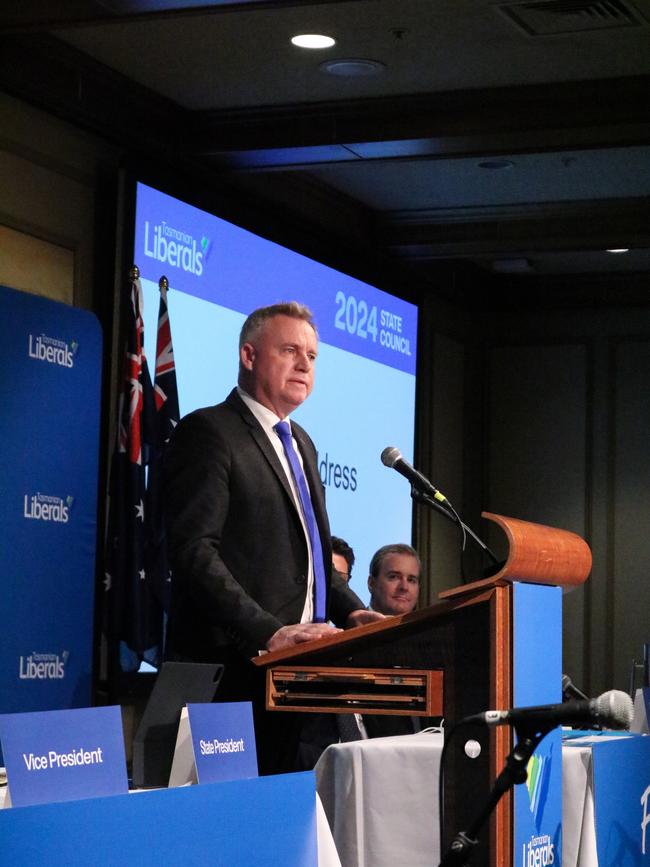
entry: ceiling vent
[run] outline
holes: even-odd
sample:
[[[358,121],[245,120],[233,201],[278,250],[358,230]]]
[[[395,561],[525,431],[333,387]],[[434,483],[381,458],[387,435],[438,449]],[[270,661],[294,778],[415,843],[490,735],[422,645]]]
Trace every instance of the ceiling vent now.
[[[530,36],[544,36],[641,26],[644,22],[631,4],[622,0],[533,0],[533,2],[502,4],[498,8],[504,15]]]

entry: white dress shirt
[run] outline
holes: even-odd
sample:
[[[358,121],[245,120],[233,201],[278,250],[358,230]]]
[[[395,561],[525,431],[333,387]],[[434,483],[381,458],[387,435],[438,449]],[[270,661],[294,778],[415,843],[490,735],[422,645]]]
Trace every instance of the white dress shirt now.
[[[313,618],[314,577],[313,558],[308,530],[296,484],[281,440],[274,428],[276,424],[282,420],[272,411],[257,401],[237,385],[238,394],[253,414],[263,429],[279,459],[289,483],[297,511],[300,518],[307,546],[308,556],[307,589],[305,603],[300,621],[302,623],[312,622]],[[292,445],[304,470],[303,460],[295,440],[292,435]],[[288,417],[283,420],[290,423],[290,419]]]

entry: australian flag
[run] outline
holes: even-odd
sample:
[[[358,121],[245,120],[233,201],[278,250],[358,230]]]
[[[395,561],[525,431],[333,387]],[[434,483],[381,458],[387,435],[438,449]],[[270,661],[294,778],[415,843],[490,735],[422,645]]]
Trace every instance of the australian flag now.
[[[153,440],[148,472],[147,499],[147,566],[152,588],[162,608],[168,612],[171,579],[167,556],[162,497],[163,456],[166,446],[179,420],[179,405],[172,337],[167,302],[168,280],[163,276],[159,283],[160,291],[154,388],[155,415]]]
[[[155,663],[159,660],[163,635],[163,612],[147,565],[147,510],[149,506],[146,488],[146,468],[155,445],[155,403],[144,348],[143,299],[138,270],[133,268],[124,325],[124,345],[117,425],[117,441],[111,469],[109,519],[105,586],[106,594],[107,636],[114,642],[120,641],[124,668],[136,668],[142,659]]]

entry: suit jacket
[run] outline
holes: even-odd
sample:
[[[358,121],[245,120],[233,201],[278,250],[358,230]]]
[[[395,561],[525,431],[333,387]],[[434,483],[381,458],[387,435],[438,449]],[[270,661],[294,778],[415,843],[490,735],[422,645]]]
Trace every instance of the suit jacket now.
[[[244,657],[252,657],[281,626],[300,622],[307,588],[308,552],[305,536],[288,480],[268,437],[235,389],[222,404],[193,412],[179,422],[166,457],[165,490],[168,541],[172,571],[172,596],[167,643],[171,653],[198,661],[225,659],[234,648]],[[331,575],[330,531],[325,507],[324,490],[318,473],[316,449],[305,431],[292,422],[292,431],[302,456],[321,539],[328,584],[327,603],[328,617],[341,626],[352,611],[365,606],[338,575]]]

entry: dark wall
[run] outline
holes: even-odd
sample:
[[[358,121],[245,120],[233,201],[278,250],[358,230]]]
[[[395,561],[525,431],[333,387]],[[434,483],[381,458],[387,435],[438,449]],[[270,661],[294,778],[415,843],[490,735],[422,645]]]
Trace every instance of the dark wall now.
[[[593,571],[585,586],[564,596],[564,670],[593,695],[612,687],[628,689],[632,658],[641,656],[643,643],[650,639],[650,582],[645,578],[650,562],[650,463],[647,456],[650,427],[650,313],[645,309],[635,308],[617,310],[502,313],[490,316],[487,341],[469,327],[465,338],[432,334],[427,342],[435,375],[422,391],[423,422],[432,427],[421,457],[438,486],[447,493],[473,529],[497,549],[501,541],[478,516],[481,509],[572,530],[587,539],[594,557]],[[459,581],[456,532],[435,516],[418,516],[419,546],[424,549],[431,581],[430,595]]]

